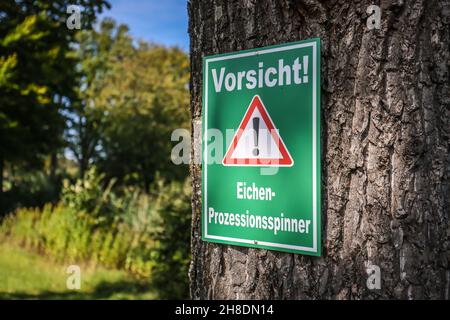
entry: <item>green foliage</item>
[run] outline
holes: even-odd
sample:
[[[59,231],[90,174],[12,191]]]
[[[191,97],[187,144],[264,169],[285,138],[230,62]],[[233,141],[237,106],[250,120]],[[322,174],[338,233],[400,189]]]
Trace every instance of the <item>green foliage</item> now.
[[[113,192],[110,186],[101,189],[102,180],[92,168],[83,181],[79,181],[73,186],[68,185],[64,188],[63,202],[56,205],[47,205],[42,209],[20,209],[5,219],[0,227],[0,234],[7,240],[29,249],[44,253],[53,259],[60,262],[79,261],[114,269],[122,269],[141,278],[149,278],[159,290],[161,297],[181,298],[187,296],[188,281],[187,270],[189,259],[190,191],[189,182],[173,182],[167,185],[162,181],[151,186],[151,194],[141,193],[127,188],[119,195]]]
[[[120,199],[116,199],[115,194],[111,192],[114,182],[112,179],[104,189],[103,186],[104,174],[98,175],[95,167],[92,167],[85,175],[83,179],[78,179],[72,186],[66,179],[64,188],[62,192],[62,198],[65,204],[76,212],[89,212],[89,215],[94,218],[97,224],[111,224],[112,220],[120,215]]]
[[[172,130],[179,128],[189,128],[189,62],[187,54],[179,49],[134,41],[123,24],[118,26],[111,20],[103,21],[98,31],[91,28],[97,15],[108,4],[103,0],[0,1],[0,219],[4,212],[11,213],[0,223],[0,238],[43,254],[59,262],[79,261],[96,266],[119,269],[144,279],[151,279],[163,297],[187,298],[190,227],[190,192],[186,167],[173,165],[170,160]],[[82,30],[78,31],[66,28],[66,9],[69,4],[82,5]],[[64,156],[68,146],[77,160],[78,170],[70,172],[70,178],[76,181],[62,183],[74,166]]]
[[[158,199],[158,205],[160,208],[160,213],[153,229],[152,237],[159,243],[157,253],[155,257],[154,280],[155,287],[158,288],[162,298],[168,298],[177,297],[188,298],[188,284],[187,277],[190,258],[190,229],[191,221],[190,188],[189,179],[182,184],[174,183],[165,187],[159,186],[160,193]]]
[[[146,282],[131,276],[127,272],[120,270],[110,270],[100,267],[92,268],[80,264],[82,273],[80,290],[67,290],[66,284],[67,276],[66,270],[67,264],[58,263],[50,261],[38,253],[31,252],[10,243],[0,243],[0,300],[5,299],[85,299],[157,299],[154,289]]]
[[[116,26],[112,20],[106,20],[101,23],[100,31],[88,31],[80,34],[80,67],[83,75],[80,93],[83,103],[77,107],[73,121],[75,130],[69,139],[73,142],[72,149],[80,164],[81,172],[85,170],[89,161],[97,164],[101,173],[105,173],[107,178],[116,178],[119,185],[136,185],[148,191],[156,173],[169,180],[175,179],[182,180],[186,175],[185,168],[174,166],[169,159],[172,146],[170,139],[172,131],[177,128],[189,128],[189,114],[188,110],[189,98],[188,86],[189,76],[189,61],[187,55],[179,49],[147,44],[142,42],[135,46],[124,25]]]

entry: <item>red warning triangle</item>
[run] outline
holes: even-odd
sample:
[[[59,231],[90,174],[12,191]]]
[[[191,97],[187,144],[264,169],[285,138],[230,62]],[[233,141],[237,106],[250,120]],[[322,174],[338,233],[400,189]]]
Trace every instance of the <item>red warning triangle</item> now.
[[[223,165],[228,166],[292,166],[294,162],[268,113],[259,96],[255,94],[235,134],[223,160]]]

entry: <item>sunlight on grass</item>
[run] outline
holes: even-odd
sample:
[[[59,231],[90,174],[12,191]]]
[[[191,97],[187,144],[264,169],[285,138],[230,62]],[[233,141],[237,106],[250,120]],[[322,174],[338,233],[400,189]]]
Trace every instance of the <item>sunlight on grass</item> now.
[[[67,290],[66,285],[67,276],[66,271],[67,266],[54,263],[39,255],[25,250],[16,246],[5,243],[0,245],[0,299],[155,299],[156,295],[147,282],[139,281],[131,277],[122,271],[99,268],[81,268],[81,290]]]

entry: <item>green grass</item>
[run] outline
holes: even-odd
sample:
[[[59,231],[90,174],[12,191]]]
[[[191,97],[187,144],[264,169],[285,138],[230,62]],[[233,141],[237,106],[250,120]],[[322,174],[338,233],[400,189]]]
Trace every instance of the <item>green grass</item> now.
[[[66,271],[67,265],[57,264],[44,257],[7,243],[2,243],[0,247],[0,299],[156,299],[157,295],[147,282],[136,280],[122,271],[99,268],[90,268],[81,266],[81,290],[69,290],[66,286],[67,276]]]

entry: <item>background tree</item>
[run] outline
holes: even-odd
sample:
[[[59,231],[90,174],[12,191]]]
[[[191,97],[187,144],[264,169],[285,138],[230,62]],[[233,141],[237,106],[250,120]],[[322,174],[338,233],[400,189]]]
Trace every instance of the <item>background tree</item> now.
[[[0,148],[0,193],[3,189],[3,171],[6,163],[34,168],[42,166],[43,158],[54,153],[63,146],[63,133],[65,126],[65,121],[61,111],[64,105],[75,97],[74,87],[76,83],[75,58],[71,54],[76,32],[66,29],[66,9],[69,4],[83,5],[82,27],[90,28],[97,14],[107,3],[103,1],[19,1],[7,0],[0,3]]]
[[[86,167],[88,159],[99,166],[99,170],[105,173],[108,178],[116,178],[119,184],[139,185],[147,191],[157,172],[164,178],[171,180],[184,178],[186,174],[185,168],[174,166],[170,161],[171,143],[170,138],[172,131],[177,128],[187,128],[189,123],[189,114],[183,107],[188,104],[189,98],[188,92],[189,64],[187,55],[179,49],[143,43],[134,44],[124,25],[116,26],[112,20],[107,20],[102,23],[99,31],[90,31],[82,35],[80,49],[82,60],[82,71],[85,75],[81,86],[83,101],[78,113],[75,113],[75,121],[71,129],[82,128],[74,131],[77,137],[74,150],[81,167]]]
[[[191,41],[191,111],[193,120],[201,119],[202,56],[317,37],[321,37],[322,121],[322,258],[209,243],[201,241],[201,166],[192,164],[193,190],[193,213],[191,281],[192,298],[282,298],[286,299],[449,298],[450,265],[449,200],[449,130],[450,126],[449,103],[449,73],[448,69],[450,37],[448,1],[381,1],[381,29],[370,30],[366,24],[366,10],[372,1],[351,2],[347,1],[210,1],[190,0],[189,5],[189,29]],[[366,268],[370,263],[381,267],[381,290],[368,290]]]

